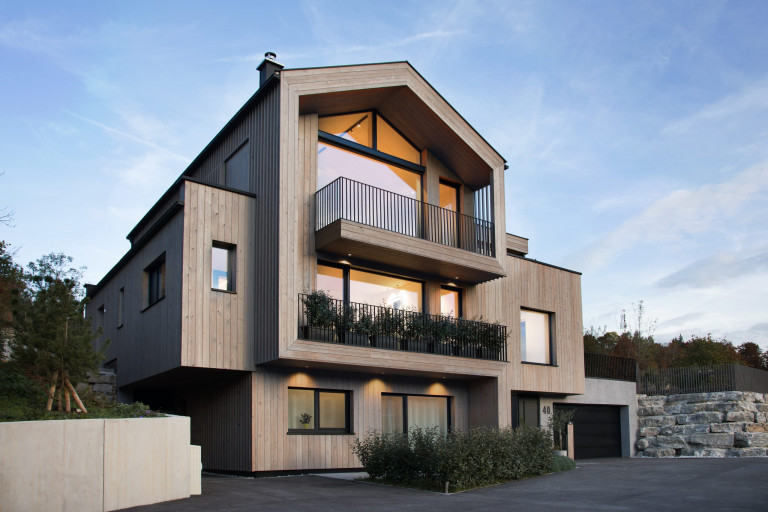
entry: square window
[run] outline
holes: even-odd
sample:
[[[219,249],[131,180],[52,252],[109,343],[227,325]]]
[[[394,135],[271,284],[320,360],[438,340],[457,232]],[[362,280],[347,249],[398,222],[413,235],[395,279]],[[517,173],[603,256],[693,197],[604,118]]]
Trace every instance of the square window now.
[[[212,249],[212,262],[211,285],[212,289],[224,291],[234,291],[235,275],[235,246],[233,245],[214,242]]]
[[[165,258],[165,253],[144,269],[143,275],[144,307],[145,309],[165,297],[165,277],[166,273]]]
[[[446,433],[451,429],[450,414],[450,397],[444,396],[432,396],[397,394],[382,394],[382,429],[383,433],[400,432],[408,432],[411,428],[437,429],[442,433]]]
[[[525,362],[541,364],[553,364],[552,351],[552,337],[551,328],[552,314],[524,309],[521,312],[521,320],[520,324],[521,334],[521,345],[522,361]]]
[[[350,432],[350,393],[346,391],[288,388],[288,427],[290,433],[299,434],[303,433],[342,434]]]

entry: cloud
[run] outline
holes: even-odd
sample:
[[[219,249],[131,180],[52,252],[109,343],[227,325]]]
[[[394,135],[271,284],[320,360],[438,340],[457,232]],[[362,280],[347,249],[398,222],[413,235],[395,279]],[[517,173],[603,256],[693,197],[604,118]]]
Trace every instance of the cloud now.
[[[662,134],[683,135],[702,124],[716,122],[744,113],[753,113],[760,110],[768,109],[768,79],[764,79],[749,85],[737,93],[706,106],[694,114],[672,122],[662,129]]]
[[[187,157],[174,152],[168,149],[158,145],[153,142],[122,131],[99,122],[77,114],[65,109],[63,111],[72,116],[94,126],[98,127],[107,132],[115,134],[164,153],[187,164],[191,162],[191,159]]]
[[[377,52],[386,49],[396,48],[431,39],[446,38],[455,36],[465,34],[466,30],[454,30],[450,31],[436,30],[421,33],[384,43],[371,45],[355,45],[330,47],[328,50],[312,51],[310,55],[321,55],[326,56],[340,54],[360,52]],[[217,62],[259,62],[264,59],[264,54],[260,53],[216,59]],[[309,53],[297,53],[289,54],[287,53],[278,55],[278,60],[287,60],[310,57]]]
[[[606,265],[619,254],[639,244],[667,244],[679,242],[696,235],[704,234],[717,227],[725,226],[726,222],[737,217],[741,223],[755,222],[763,226],[764,204],[768,190],[768,161],[738,173],[729,180],[715,184],[709,184],[696,188],[677,190],[655,201],[637,215],[631,217],[583,251],[576,259],[582,263],[578,267],[590,271]]]
[[[706,288],[729,282],[738,278],[768,271],[768,251],[757,255],[739,259],[734,253],[724,253],[701,259],[694,262],[673,273],[666,276],[656,282],[655,287],[666,288],[684,286],[695,288]]]

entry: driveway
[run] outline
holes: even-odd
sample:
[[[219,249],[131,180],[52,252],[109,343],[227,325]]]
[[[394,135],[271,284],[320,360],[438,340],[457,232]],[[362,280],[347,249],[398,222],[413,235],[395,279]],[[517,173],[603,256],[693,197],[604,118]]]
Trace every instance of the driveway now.
[[[742,459],[682,459],[603,459],[579,461],[575,470],[518,481],[451,495],[391,487],[323,476],[301,476],[270,478],[240,478],[213,476],[203,476],[203,496],[131,509],[137,511],[323,511],[352,512],[399,511],[404,510],[454,512],[515,510],[558,511],[723,511],[768,510],[768,458]]]

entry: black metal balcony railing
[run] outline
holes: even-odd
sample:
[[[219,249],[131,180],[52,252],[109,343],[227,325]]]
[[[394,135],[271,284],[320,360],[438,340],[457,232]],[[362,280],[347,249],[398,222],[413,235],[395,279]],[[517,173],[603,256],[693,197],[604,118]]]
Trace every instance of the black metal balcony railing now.
[[[637,364],[636,359],[588,352],[585,352],[584,356],[585,370],[585,376],[589,378],[597,378],[617,380],[623,380],[633,382],[637,381]]]
[[[341,177],[316,192],[316,229],[319,230],[338,220],[342,219],[422,239],[488,256],[495,257],[494,227],[492,222],[469,216],[349,179]]]
[[[500,361],[507,361],[506,341],[507,337],[506,326],[495,323],[461,319],[406,310],[399,310],[388,307],[357,303],[349,303],[331,298],[322,293],[298,294],[298,339],[413,352],[428,353]]]

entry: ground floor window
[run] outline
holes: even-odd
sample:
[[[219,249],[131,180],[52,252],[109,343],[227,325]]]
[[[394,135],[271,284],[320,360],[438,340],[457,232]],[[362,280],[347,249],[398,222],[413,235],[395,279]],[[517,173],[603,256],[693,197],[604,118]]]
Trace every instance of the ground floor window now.
[[[289,433],[318,433],[329,434],[350,432],[350,392],[346,391],[299,388],[288,388],[288,423]]]
[[[398,432],[406,432],[413,427],[426,428],[438,428],[440,432],[447,433],[450,427],[450,397],[444,396],[432,396],[397,394],[382,394],[382,429],[383,433]]]

